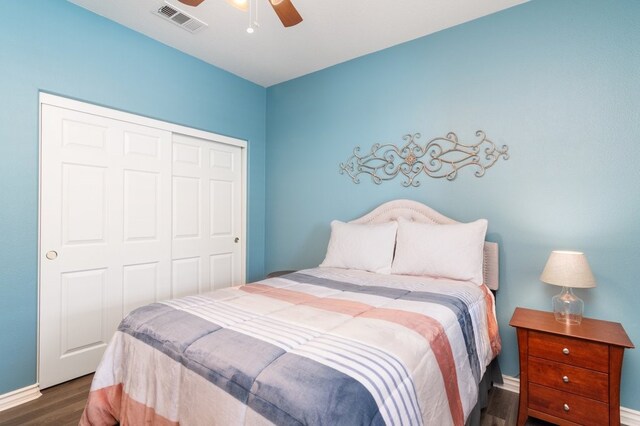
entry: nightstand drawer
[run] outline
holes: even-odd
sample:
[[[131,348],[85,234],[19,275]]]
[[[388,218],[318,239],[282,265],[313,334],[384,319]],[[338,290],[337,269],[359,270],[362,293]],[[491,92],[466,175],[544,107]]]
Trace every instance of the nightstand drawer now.
[[[608,403],[609,396],[608,389],[609,378],[607,374],[565,364],[534,357],[529,357],[528,367],[529,369],[529,381],[535,383],[543,385],[565,392],[569,392]]]
[[[572,422],[579,424],[599,426],[609,424],[609,405],[587,398],[542,386],[537,384],[529,383],[529,399],[528,406],[530,410],[534,410]]]
[[[594,370],[600,371],[605,373],[609,371],[609,349],[607,345],[583,340],[534,331],[529,331],[529,355]]]

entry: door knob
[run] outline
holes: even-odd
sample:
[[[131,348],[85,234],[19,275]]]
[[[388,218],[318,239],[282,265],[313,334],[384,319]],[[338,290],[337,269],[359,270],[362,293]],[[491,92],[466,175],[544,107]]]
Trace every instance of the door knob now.
[[[48,260],[54,260],[57,258],[58,254],[56,251],[52,250],[50,251],[48,251],[45,255]]]
[[[237,243],[239,242],[239,237],[235,237],[234,242]]]

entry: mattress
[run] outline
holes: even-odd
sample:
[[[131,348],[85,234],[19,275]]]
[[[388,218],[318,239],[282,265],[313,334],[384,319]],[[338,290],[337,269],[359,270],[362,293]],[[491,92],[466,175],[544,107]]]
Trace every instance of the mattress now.
[[[477,401],[479,383],[488,364],[501,350],[492,293],[485,287],[466,282],[328,268],[314,268],[250,284],[148,305],[131,312],[121,323],[96,371],[81,424],[128,424],[243,425],[281,424],[285,425],[430,424],[463,424]]]

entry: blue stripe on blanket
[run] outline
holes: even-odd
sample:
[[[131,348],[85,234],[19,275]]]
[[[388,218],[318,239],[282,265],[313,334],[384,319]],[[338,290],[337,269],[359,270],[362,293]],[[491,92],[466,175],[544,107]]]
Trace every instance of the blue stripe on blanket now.
[[[303,284],[309,284],[321,286],[337,290],[359,293],[368,294],[385,297],[393,299],[397,299],[410,292],[409,290],[377,286],[367,286],[350,283],[323,278],[297,272],[279,277]]]
[[[467,305],[459,299],[453,296],[427,292],[415,292],[415,291],[401,297],[401,299],[406,300],[422,301],[427,302],[440,304],[450,309],[456,316],[462,332],[471,368],[476,384],[479,384],[481,379],[480,372],[479,358],[476,345],[475,334],[471,317]]]
[[[152,346],[162,348],[162,351],[178,362],[186,349],[196,340],[221,328],[220,326],[193,315],[186,316],[185,313],[163,304],[154,303],[135,310],[123,319],[118,329],[148,343],[153,342]]]
[[[281,348],[250,336],[219,326],[195,315],[161,304],[156,303],[135,310],[121,322],[119,330],[151,346],[212,383],[276,424],[289,425],[311,424],[380,425],[384,423],[376,403],[369,391],[357,380],[339,371],[315,361],[295,354],[287,353]]]
[[[475,335],[472,321],[467,305],[457,297],[453,296],[421,291],[414,291],[403,289],[379,286],[368,286],[333,280],[314,276],[296,272],[279,277],[303,284],[308,284],[320,286],[337,290],[358,293],[368,294],[395,299],[404,300],[421,301],[439,304],[448,308],[455,314],[461,329],[463,336],[471,369],[476,383],[480,382],[480,365],[475,339]]]
[[[248,405],[275,424],[294,424],[292,418],[305,425],[380,425],[385,424],[371,395],[360,383],[349,376],[310,359],[294,354],[286,353],[275,361],[258,376],[249,399]],[[285,416],[286,412],[291,417]]]

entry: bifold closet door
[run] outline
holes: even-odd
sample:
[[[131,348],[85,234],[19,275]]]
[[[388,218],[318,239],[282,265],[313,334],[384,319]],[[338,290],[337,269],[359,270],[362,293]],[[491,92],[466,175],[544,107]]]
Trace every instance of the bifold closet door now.
[[[44,104],[41,113],[41,187],[39,381],[43,388],[95,371],[106,346],[124,315],[138,306],[171,297],[171,132]]]
[[[241,158],[242,148],[235,146],[178,134],[173,134],[173,202],[172,215],[173,224],[172,261],[172,297],[179,297],[189,294],[200,293],[243,283],[241,250],[242,242],[243,175]]]

